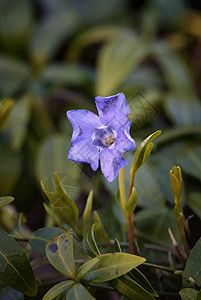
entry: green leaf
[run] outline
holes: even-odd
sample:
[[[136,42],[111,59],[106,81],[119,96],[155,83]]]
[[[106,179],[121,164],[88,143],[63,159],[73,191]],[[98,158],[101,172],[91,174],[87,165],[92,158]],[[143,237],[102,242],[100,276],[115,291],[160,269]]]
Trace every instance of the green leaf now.
[[[82,218],[82,231],[84,237],[87,231],[87,227],[90,215],[92,210],[93,200],[93,191],[90,191],[89,195],[87,199],[85,207]]]
[[[73,251],[73,234],[72,229],[68,231],[63,233],[52,238],[47,242],[46,247],[46,255],[51,264],[59,271],[63,273],[73,279],[75,278],[75,265]]]
[[[77,283],[73,285],[68,292],[66,298],[66,300],[95,300],[95,299],[82,284],[78,283]]]
[[[8,235],[4,231],[0,231],[1,248],[0,249],[0,279],[11,287],[20,292],[28,296],[35,296],[37,293],[37,286],[35,277],[33,271],[26,255],[24,251],[15,240]]]
[[[108,281],[120,276],[128,272],[134,268],[145,262],[145,259],[141,257],[125,253],[115,253],[111,254],[107,253],[109,254],[104,254],[92,259],[81,266],[78,271],[76,279],[98,283]],[[94,261],[94,266],[92,265]]]
[[[106,231],[101,220],[99,215],[97,211],[94,211],[93,214],[93,219],[94,223],[96,223],[100,225],[100,226],[96,228],[97,238],[100,237],[100,239],[109,243],[110,241],[110,240]]]
[[[138,65],[145,59],[148,54],[150,50],[143,42],[138,40],[133,34],[128,34],[123,37],[120,37],[114,41],[108,42],[101,50],[98,59],[98,73],[96,91],[97,95],[101,94],[103,96],[107,96],[116,93],[119,88],[125,80]]]
[[[0,208],[1,208],[10,203],[13,201],[14,201],[14,197],[8,196],[4,196],[6,197],[0,197]]]
[[[131,300],[151,300],[155,299],[151,294],[142,287],[136,282],[126,275],[112,280],[110,283],[117,291],[126,297]]]
[[[28,95],[27,95],[16,101],[11,112],[8,120],[2,132],[5,135],[9,136],[11,142],[11,146],[12,146],[14,150],[19,151],[21,148],[23,144],[26,137],[28,127],[28,123],[30,118],[32,102],[32,97]]]
[[[67,229],[69,228],[65,228],[63,225],[63,224],[56,215],[53,211],[50,205],[46,203],[43,203],[43,205],[45,209],[45,210],[52,220],[58,225],[59,225],[59,227]]]
[[[82,242],[82,246],[84,250],[88,255],[92,257],[97,257],[95,256],[101,255],[101,254],[98,248],[95,237],[95,232],[100,226],[100,225],[96,223],[94,224],[93,224],[91,228],[87,233],[85,237]]]
[[[65,291],[67,292],[71,287],[74,283],[74,281],[70,280],[66,280],[68,281],[63,281],[59,283],[54,286],[46,293],[42,299],[43,300],[52,300],[54,299]]]
[[[200,238],[195,245],[191,251],[191,252],[186,264],[183,275],[183,287],[191,287],[192,289],[193,285],[190,283],[189,278],[189,277],[193,277],[192,278],[198,286],[201,286],[201,263],[200,265],[201,257],[201,238]]]
[[[158,295],[150,283],[144,275],[136,268],[135,268],[131,270],[128,274],[129,277],[141,286],[148,292],[153,296],[156,297],[158,297]]]
[[[201,299],[201,298],[198,298],[198,294],[200,297],[201,293],[201,292],[198,291],[194,289],[190,288],[185,288],[181,290],[180,289],[179,293],[182,299],[183,300],[197,300]]]
[[[3,300],[24,300],[24,295],[21,293],[11,288],[7,287],[6,287],[2,289],[0,293],[0,299]]]
[[[72,227],[75,231],[77,227],[77,222],[79,214],[79,211],[76,205],[72,199],[68,196],[63,187],[61,183],[57,174],[55,172],[54,177],[55,187],[55,191],[53,192],[47,189],[43,183],[41,181],[42,188],[45,194],[49,200],[51,207],[53,211],[59,219],[61,221]]]
[[[187,195],[187,201],[186,201],[188,206],[192,209],[195,214],[201,219],[201,193],[199,192],[192,192]]]
[[[59,12],[52,14],[44,19],[41,23],[39,23],[34,33],[31,43],[32,54],[32,58],[36,65],[36,66],[44,63],[52,57],[60,46],[64,40],[68,39],[71,34],[76,30],[79,24],[80,20],[78,16],[75,12],[68,8]]]
[[[51,238],[64,232],[66,231],[62,229],[57,227],[44,227],[32,233],[32,234],[29,239],[30,245],[31,243],[32,248],[39,252],[39,253],[44,255],[46,254],[45,251],[46,244]]]
[[[14,101],[11,99],[4,99],[4,100],[0,102],[0,131],[2,130],[6,123],[8,119],[11,112],[12,108],[14,104]]]
[[[129,213],[133,213],[137,204],[138,199],[138,195],[137,191],[135,187],[134,188],[133,186],[131,195],[126,203],[126,206],[125,207],[127,212]]]
[[[133,159],[133,161],[130,173],[132,174],[136,174],[138,170],[148,158],[148,155],[149,157],[153,145],[152,145],[151,141],[152,141],[158,136],[161,134],[161,131],[159,130],[150,135],[140,144],[135,152]]]

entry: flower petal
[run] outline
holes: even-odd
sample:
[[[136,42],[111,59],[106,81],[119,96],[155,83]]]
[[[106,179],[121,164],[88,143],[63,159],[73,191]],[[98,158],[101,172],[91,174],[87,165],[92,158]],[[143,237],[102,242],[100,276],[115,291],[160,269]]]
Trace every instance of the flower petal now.
[[[72,161],[84,163],[88,163],[90,164],[92,169],[95,171],[97,170],[99,165],[99,161],[100,153],[98,148],[92,144],[92,139],[90,138],[86,138],[84,139],[78,140],[71,143],[71,145],[69,149],[68,159],[72,160]]]
[[[118,130],[116,139],[115,140],[114,148],[120,152],[120,153],[124,153],[133,150],[135,146],[135,142],[132,137],[131,137],[129,132],[130,130],[130,126],[132,122],[130,121],[129,121],[126,123]]]
[[[101,168],[102,172],[108,181],[111,182],[115,179],[118,174],[119,170],[127,164],[127,162],[116,149],[105,149],[101,151],[100,156],[100,160]]]
[[[118,94],[113,96],[107,97],[101,97],[99,96],[95,98],[96,105],[100,119],[101,123],[107,126],[110,125],[114,128],[112,129],[118,130],[127,120],[129,113],[129,107],[126,100],[125,96],[122,92]]]
[[[71,142],[92,136],[95,127],[96,128],[101,127],[102,124],[101,123],[98,116],[91,112],[87,110],[81,109],[77,109],[79,110],[71,110],[67,112],[67,116],[73,127],[73,132],[71,140]]]

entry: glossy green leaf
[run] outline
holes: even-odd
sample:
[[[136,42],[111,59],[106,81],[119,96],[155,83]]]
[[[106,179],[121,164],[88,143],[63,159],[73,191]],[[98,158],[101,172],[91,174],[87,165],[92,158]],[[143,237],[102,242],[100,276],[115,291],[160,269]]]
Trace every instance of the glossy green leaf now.
[[[73,251],[73,236],[72,229],[68,231],[63,233],[59,235],[55,236],[48,241],[46,245],[46,255],[51,264],[59,271],[63,273],[73,279],[75,278],[75,265]]]
[[[26,295],[31,296],[35,296],[37,293],[37,286],[35,277],[33,271],[26,255],[24,251],[15,240],[8,235],[4,232],[0,230],[0,238],[1,242],[0,253],[0,279],[11,287],[20,292]]]
[[[126,275],[115,279],[113,279],[110,283],[117,291],[126,297],[131,300],[154,300],[155,298],[147,291],[136,282]]]
[[[150,135],[140,144],[135,152],[133,159],[133,161],[130,173],[132,174],[136,174],[138,170],[147,159],[150,154],[152,147],[152,145],[151,141],[152,141],[158,136],[161,134],[161,131],[159,130]],[[150,144],[151,146],[149,146]]]
[[[89,256],[94,257],[95,257],[101,254],[97,245],[95,237],[95,233],[97,229],[101,226],[100,225],[96,223],[94,224],[93,224],[91,228],[87,233],[82,242],[82,246],[84,250]]]
[[[134,188],[133,186],[131,195],[126,203],[126,206],[125,207],[127,212],[129,213],[133,213],[137,204],[138,199],[138,195],[137,191],[135,187]]]
[[[51,238],[64,232],[66,231],[62,229],[57,227],[44,227],[32,233],[29,239],[29,241],[32,247],[41,254],[45,255],[46,254],[45,250],[46,244]]]
[[[77,283],[73,285],[68,292],[66,298],[66,300],[95,300],[95,299],[82,284],[78,283]]]
[[[109,254],[104,254],[92,259],[84,264],[79,268],[77,276],[77,280],[81,280],[93,282],[104,282],[110,280],[111,280],[124,274],[128,272],[134,268],[144,263],[145,259],[141,257],[129,254],[123,253],[115,253],[111,254],[107,253]],[[93,267],[89,270],[88,266]],[[94,267],[93,264],[93,260],[94,262]]]
[[[100,225],[100,226],[96,228],[97,238],[100,237],[100,239],[101,239],[106,242],[110,242],[110,240],[106,231],[103,224],[97,211],[93,211],[93,219],[94,223],[96,223]]]
[[[42,299],[43,300],[52,300],[54,299],[61,294],[66,291],[66,292],[71,288],[74,283],[74,281],[70,280],[66,280],[68,281],[63,281],[55,285],[46,293]]]
[[[156,297],[158,297],[158,295],[150,283],[144,275],[136,268],[132,269],[128,274],[128,275],[131,279],[137,283],[142,287],[149,293],[153,296]]]
[[[79,215],[79,211],[75,203],[74,202],[68,195],[65,191],[61,183],[57,174],[55,172],[54,177],[55,186],[55,190],[54,192],[47,189],[43,183],[41,183],[43,190],[49,201],[52,209],[53,211],[59,219],[61,221],[72,227],[74,229],[76,229],[78,217]]]
[[[11,112],[12,108],[14,104],[14,101],[11,99],[4,99],[4,100],[0,102],[0,131],[2,130],[6,123],[8,119]]]
[[[185,288],[181,290],[180,289],[179,293],[181,297],[182,300],[199,300],[201,299],[201,292],[198,291],[192,288]],[[198,298],[199,296],[200,298]]]
[[[93,191],[90,191],[89,195],[87,199],[85,207],[82,218],[82,231],[84,237],[87,231],[87,227],[90,215],[92,210],[93,200]]]
[[[193,285],[190,283],[189,278],[189,277],[193,277],[192,278],[198,286],[201,286],[201,263],[200,265],[201,257],[201,238],[200,238],[195,245],[191,251],[191,252],[186,264],[183,275],[183,287],[191,287],[192,289]]]
[[[14,198],[10,196],[6,196],[4,197],[0,197],[0,208],[1,208],[10,203],[15,200],[14,199]]]

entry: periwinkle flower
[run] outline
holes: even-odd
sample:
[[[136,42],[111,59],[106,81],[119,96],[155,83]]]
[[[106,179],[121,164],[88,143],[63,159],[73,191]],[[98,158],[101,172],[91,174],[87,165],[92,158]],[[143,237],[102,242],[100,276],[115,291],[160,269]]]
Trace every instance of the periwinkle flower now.
[[[118,174],[119,170],[127,164],[127,161],[123,158],[121,154],[130,151],[135,147],[135,143],[129,133],[131,121],[126,122],[129,114],[129,108],[124,93],[120,93],[109,97],[96,97],[95,100],[99,116],[87,110],[81,109],[68,111],[67,116],[73,127],[73,132],[69,151],[68,158],[76,162],[89,163],[94,171],[98,170],[99,159],[102,172],[108,181],[113,181]]]

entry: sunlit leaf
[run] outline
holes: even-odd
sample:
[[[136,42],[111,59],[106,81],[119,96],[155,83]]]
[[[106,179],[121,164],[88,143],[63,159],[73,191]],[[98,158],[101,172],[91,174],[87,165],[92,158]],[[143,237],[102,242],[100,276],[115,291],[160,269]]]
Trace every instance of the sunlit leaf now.
[[[0,132],[5,125],[8,119],[11,112],[12,108],[14,104],[14,101],[11,99],[4,99],[4,100],[0,102]]]
[[[200,300],[201,298],[201,292],[198,291],[192,288],[185,288],[181,290],[180,289],[179,293],[181,297],[182,300]]]
[[[42,299],[43,300],[52,300],[56,298],[58,296],[65,291],[66,291],[67,294],[67,292],[72,286],[74,283],[74,281],[70,280],[66,281],[63,281],[55,285],[46,293]]]
[[[93,200],[93,191],[90,191],[89,195],[87,199],[85,207],[82,218],[82,229],[83,235],[84,237],[87,231],[87,227],[90,215],[92,210]]]
[[[4,197],[0,197],[0,208],[1,208],[10,203],[15,200],[14,199],[14,198],[10,196],[6,196]]]
[[[100,225],[96,223],[94,224],[93,224],[91,228],[87,233],[83,240],[82,245],[82,246],[84,250],[89,256],[93,257],[97,256],[101,254],[97,245],[95,237],[95,233],[97,229],[98,229]]]
[[[77,207],[75,203],[68,195],[64,189],[57,174],[55,173],[54,175],[55,191],[52,191],[48,190],[46,186],[41,181],[42,188],[50,203],[51,207],[53,211],[59,219],[61,221],[71,226],[75,229],[77,225],[78,215],[79,217],[79,212]]]
[[[11,287],[20,292],[28,296],[35,296],[37,293],[37,286],[35,277],[33,271],[26,255],[24,251],[15,240],[8,235],[4,232],[0,230],[0,238],[1,242],[0,251],[0,279]]]
[[[136,267],[145,262],[145,259],[141,257],[129,254],[123,253],[115,253],[111,254],[107,253],[109,254],[104,254],[92,259],[84,264],[79,268],[77,276],[77,280],[80,279],[85,281],[96,282],[96,283],[111,280],[124,274],[128,272],[132,269]],[[89,271],[88,266],[88,265],[92,266],[91,265],[94,260],[95,264]]]
[[[153,300],[155,299],[152,295],[136,282],[126,275],[127,276],[120,276],[119,278],[113,279],[110,283],[116,290],[129,299],[136,300]]]
[[[73,241],[72,230],[68,230],[70,231],[65,232],[50,239],[48,243],[46,245],[46,255],[51,264],[58,270],[71,278],[75,278],[75,265],[73,251]]]
[[[68,292],[66,298],[66,300],[95,300],[95,299],[82,284],[78,283],[77,283],[73,285]]]

